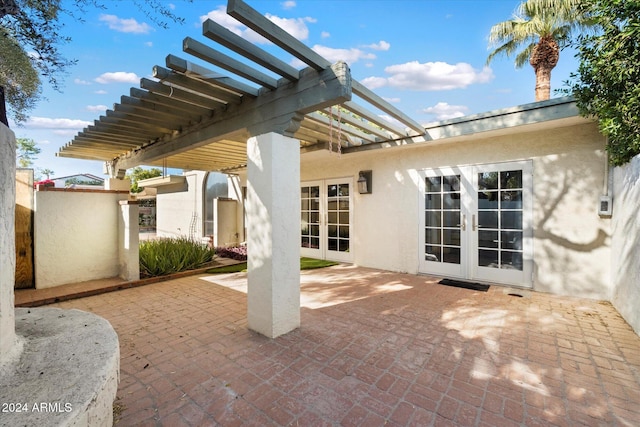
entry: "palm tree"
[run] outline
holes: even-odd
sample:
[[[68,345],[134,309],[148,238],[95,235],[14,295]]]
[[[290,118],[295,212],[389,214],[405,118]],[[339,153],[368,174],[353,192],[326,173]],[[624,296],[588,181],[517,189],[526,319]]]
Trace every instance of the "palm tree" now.
[[[49,180],[51,175],[55,174],[55,172],[47,168],[43,169],[41,169],[41,173],[46,176],[46,179]]]
[[[567,45],[571,40],[572,33],[585,31],[594,25],[580,6],[581,0],[526,0],[520,4],[514,13],[513,19],[496,24],[491,28],[489,36],[489,46],[494,49],[489,55],[486,62],[487,66],[495,56],[504,55],[509,57],[515,54],[515,62],[516,68],[521,68],[527,61],[534,69],[536,76],[535,101],[550,99],[550,87],[551,71],[558,63],[560,50]]]

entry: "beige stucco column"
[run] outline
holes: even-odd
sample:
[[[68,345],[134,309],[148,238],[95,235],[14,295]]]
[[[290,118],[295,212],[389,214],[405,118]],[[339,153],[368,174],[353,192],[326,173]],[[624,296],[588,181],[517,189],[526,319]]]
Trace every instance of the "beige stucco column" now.
[[[247,169],[247,198],[248,300],[248,320],[249,328],[266,336],[274,338],[299,327],[300,323],[299,223],[300,199],[299,183],[300,179],[300,166],[299,141],[276,133],[267,133],[249,139],[247,145],[248,162]]]
[[[4,364],[10,361],[18,350],[15,328],[14,293],[15,271],[15,166],[16,147],[15,137],[12,131],[4,125],[0,123],[0,373]]]
[[[140,276],[139,271],[139,225],[138,223],[139,209],[138,201],[124,200],[119,202],[120,206],[120,213],[118,222],[119,244],[119,277],[128,281],[139,280]]]

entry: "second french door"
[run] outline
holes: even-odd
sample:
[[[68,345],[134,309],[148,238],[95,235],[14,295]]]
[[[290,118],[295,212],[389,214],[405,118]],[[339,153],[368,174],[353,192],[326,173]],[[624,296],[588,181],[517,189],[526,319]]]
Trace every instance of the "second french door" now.
[[[348,178],[327,180],[301,183],[301,256],[347,262],[352,260],[351,250],[352,210],[352,179]]]
[[[419,268],[421,272],[459,278],[502,283],[528,287],[532,286],[532,163],[523,161],[486,165],[425,170],[421,182],[421,218],[420,229],[421,255]]]

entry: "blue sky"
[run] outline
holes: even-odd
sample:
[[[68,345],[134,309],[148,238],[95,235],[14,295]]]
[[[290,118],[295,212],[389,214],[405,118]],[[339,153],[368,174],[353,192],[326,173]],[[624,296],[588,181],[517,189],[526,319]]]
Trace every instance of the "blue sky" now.
[[[519,0],[299,0],[295,1],[247,0],[249,4],[331,61],[344,60],[350,65],[352,76],[395,105],[420,123],[425,123],[534,102],[534,73],[530,66],[515,70],[512,59],[498,58],[485,68],[488,51],[487,36],[492,25],[511,18]],[[35,168],[47,168],[55,171],[54,178],[83,172],[102,176],[102,163],[54,157],[56,152],[86,126],[91,124],[133,87],[139,87],[139,78],[150,77],[154,65],[165,66],[165,57],[171,53],[226,75],[230,74],[182,52],[182,41],[187,35],[229,54],[225,49],[202,36],[202,21],[209,17],[297,67],[302,67],[294,58],[271,45],[226,14],[226,1],[195,0],[191,3],[178,0],[167,2],[185,20],[185,24],[172,24],[168,30],[159,28],[128,0],[105,1],[107,8],[89,10],[82,23],[65,18],[65,33],[73,40],[62,48],[65,57],[79,61],[66,76],[62,94],[45,85],[45,99],[31,112],[31,119],[21,127],[10,124],[17,138],[33,138],[43,150],[35,162]],[[552,96],[578,67],[573,51],[562,51],[559,65],[552,72]]]

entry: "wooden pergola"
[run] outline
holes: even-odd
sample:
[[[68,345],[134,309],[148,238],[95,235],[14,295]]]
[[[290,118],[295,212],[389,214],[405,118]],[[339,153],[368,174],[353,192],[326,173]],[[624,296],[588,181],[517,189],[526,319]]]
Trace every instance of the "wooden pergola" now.
[[[145,79],[116,105],[59,150],[59,156],[105,161],[111,178],[123,178],[127,169],[140,165],[153,165],[173,168],[228,172],[246,168],[247,184],[246,204],[248,260],[248,327],[272,338],[297,328],[300,324],[299,224],[300,217],[300,152],[331,148],[361,148],[370,144],[391,141],[395,144],[426,141],[425,128],[352,78],[348,65],[343,62],[331,63],[240,0],[229,0],[227,13],[308,66],[299,70],[210,20],[203,23],[203,36],[240,55],[244,60],[240,61],[191,38],[183,40],[183,51],[249,82],[245,83],[174,55],[166,56],[166,67],[154,66],[153,74],[157,81]],[[352,101],[354,94],[365,106]],[[393,117],[393,122],[383,119],[382,115]]]
[[[242,77],[247,83],[171,54],[166,57],[166,66],[153,66],[153,75],[157,80],[142,78],[139,88],[134,88],[92,125],[87,127],[58,151],[57,156],[106,161],[112,177],[121,176],[125,170],[140,165],[161,166],[183,169],[226,171],[244,167],[246,163],[246,141],[251,134],[269,129],[297,139],[303,151],[329,148],[329,142],[343,148],[425,135],[425,128],[352,78],[347,63],[331,63],[240,0],[229,0],[227,13],[309,67],[297,69],[211,20],[203,22],[203,35],[208,39],[240,55],[245,61],[237,60],[209,45],[188,37],[183,42],[184,52],[235,76]],[[332,130],[340,128],[340,141]],[[383,119],[382,115],[393,117],[393,122]],[[360,102],[352,101],[352,95],[358,97]],[[340,105],[340,113],[331,106]]]

